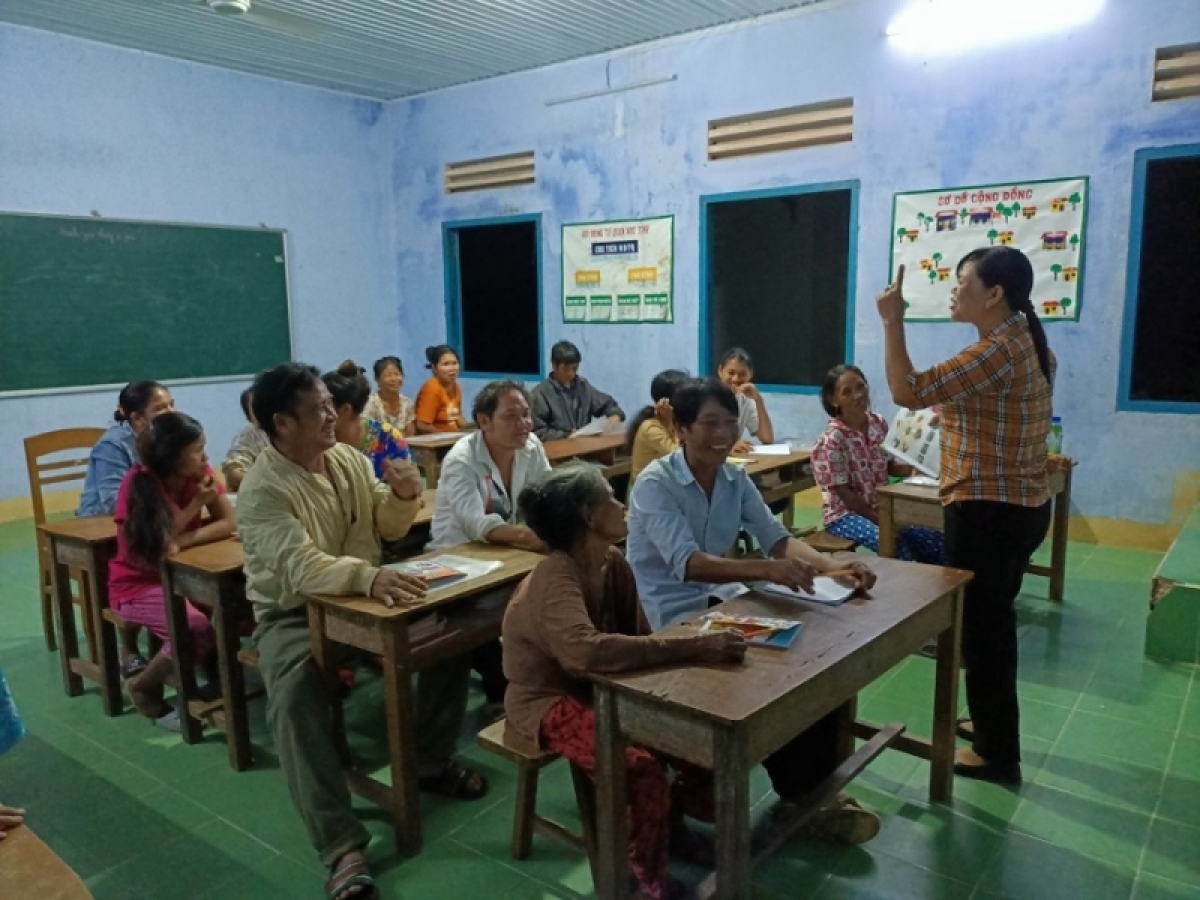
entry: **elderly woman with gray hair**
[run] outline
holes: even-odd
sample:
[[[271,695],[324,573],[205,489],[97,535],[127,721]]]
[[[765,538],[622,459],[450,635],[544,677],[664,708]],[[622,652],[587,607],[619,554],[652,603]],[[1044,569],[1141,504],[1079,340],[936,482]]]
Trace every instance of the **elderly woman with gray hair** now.
[[[590,684],[584,673],[616,673],[672,663],[737,663],[745,656],[745,644],[740,635],[724,632],[667,637],[653,636],[640,605],[633,573],[615,545],[627,535],[623,507],[597,467],[579,463],[559,467],[538,484],[524,488],[518,499],[524,521],[552,550],[517,589],[503,622],[504,671],[509,681],[505,702],[509,723],[519,734],[594,774],[595,727]],[[645,749],[634,746],[626,750],[631,865],[639,886],[639,897],[655,900],[683,896],[683,887],[668,875],[668,853],[695,858],[711,853],[683,824],[683,814],[712,821],[711,774],[679,763],[674,781],[670,785],[664,763]]]

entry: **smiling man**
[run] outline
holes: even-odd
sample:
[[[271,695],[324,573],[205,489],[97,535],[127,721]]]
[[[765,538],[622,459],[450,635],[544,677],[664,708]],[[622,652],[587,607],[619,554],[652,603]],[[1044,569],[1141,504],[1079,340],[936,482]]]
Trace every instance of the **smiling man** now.
[[[293,801],[315,849],[332,872],[326,890],[332,896],[372,896],[373,884],[362,853],[371,836],[355,815],[336,746],[324,681],[312,658],[305,597],[314,594],[365,594],[388,606],[425,594],[421,580],[379,566],[380,540],[404,537],[420,507],[421,479],[409,462],[388,461],[383,481],[377,480],[369,460],[353,447],[336,442],[336,409],[316,368],[290,362],[260,374],[253,386],[253,413],[271,441],[247,473],[239,495],[238,528],[244,547],[247,594],[255,609],[260,666],[268,694],[267,720]],[[484,795],[487,782],[452,758],[466,706],[469,666],[462,657],[421,673],[417,693],[417,755],[422,789],[468,799]]]

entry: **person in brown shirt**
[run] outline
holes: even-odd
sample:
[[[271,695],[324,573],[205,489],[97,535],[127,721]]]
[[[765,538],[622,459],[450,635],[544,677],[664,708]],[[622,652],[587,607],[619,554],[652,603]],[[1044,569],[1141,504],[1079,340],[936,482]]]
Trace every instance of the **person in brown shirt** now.
[[[539,484],[525,488],[518,500],[524,519],[552,551],[518,587],[503,619],[503,665],[509,683],[505,704],[509,724],[523,737],[565,757],[594,777],[595,731],[591,686],[584,673],[615,673],[671,663],[737,663],[744,657],[746,646],[740,635],[727,632],[668,637],[653,636],[641,608],[632,571],[614,545],[626,536],[625,512],[597,467],[579,463],[561,466]],[[662,761],[646,750],[633,745],[625,750],[629,804],[631,866],[639,884],[639,897],[657,900],[678,896],[682,887],[668,876],[668,852],[697,849],[698,841],[683,828],[683,813],[712,821],[711,774],[681,763],[671,785]]]

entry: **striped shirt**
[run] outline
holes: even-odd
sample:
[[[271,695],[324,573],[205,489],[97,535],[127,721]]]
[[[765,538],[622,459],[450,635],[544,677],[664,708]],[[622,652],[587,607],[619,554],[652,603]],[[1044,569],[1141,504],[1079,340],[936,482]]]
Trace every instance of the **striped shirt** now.
[[[989,500],[1029,507],[1042,506],[1050,497],[1046,465],[1047,443],[1052,411],[1052,387],[1042,375],[1029,326],[1022,314],[1016,313],[983,338],[955,356],[927,370],[910,374],[908,380],[923,408],[940,403],[941,437],[940,495],[943,505],[958,501]],[[1056,365],[1052,353],[1050,359],[1052,375]]]

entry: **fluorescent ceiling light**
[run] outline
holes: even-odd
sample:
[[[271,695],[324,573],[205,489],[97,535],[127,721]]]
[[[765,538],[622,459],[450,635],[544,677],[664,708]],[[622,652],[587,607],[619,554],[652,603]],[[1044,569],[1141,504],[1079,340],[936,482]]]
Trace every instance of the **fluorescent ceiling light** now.
[[[894,46],[904,51],[948,55],[988,45],[1005,43],[1060,31],[1086,24],[1096,16],[1104,4],[1104,0],[914,0],[898,14],[886,31]]]

